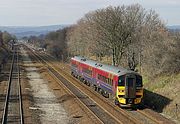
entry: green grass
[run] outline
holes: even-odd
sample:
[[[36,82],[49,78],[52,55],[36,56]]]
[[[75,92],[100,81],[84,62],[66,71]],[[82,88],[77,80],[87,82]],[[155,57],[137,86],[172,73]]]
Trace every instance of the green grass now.
[[[149,80],[147,76],[143,76],[143,83],[144,85],[149,82]]]
[[[152,93],[146,92],[148,93],[146,99],[147,103],[151,104],[152,105],[156,105],[156,108],[162,108],[162,113],[166,114],[171,117],[171,118],[176,119],[180,122],[180,108],[178,111],[178,115],[176,115],[175,110],[175,105],[178,104],[179,109],[180,107],[180,72],[179,74],[163,75],[157,77],[151,80],[145,77],[143,77],[144,79],[144,86],[147,90],[151,92]],[[171,100],[169,101],[171,102],[167,102],[167,99]],[[160,97],[161,96],[163,97]]]
[[[155,84],[151,86],[153,87],[150,87],[152,91],[156,90],[157,89],[164,88],[171,80],[171,78],[169,77],[160,77],[160,78],[156,80],[158,81],[154,81]]]

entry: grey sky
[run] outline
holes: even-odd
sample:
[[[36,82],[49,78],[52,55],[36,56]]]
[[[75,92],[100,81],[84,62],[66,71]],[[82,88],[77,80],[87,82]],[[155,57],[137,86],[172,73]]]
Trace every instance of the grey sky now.
[[[90,11],[105,7],[111,5],[115,6],[124,4],[127,5],[135,3],[137,3],[141,4],[144,8],[149,9],[154,9],[167,24],[168,25],[174,25],[179,24],[180,26],[180,0],[70,0],[18,0],[0,0],[0,26],[13,26],[33,26],[44,25],[65,24],[71,24],[76,23],[77,20],[81,18],[84,14]]]

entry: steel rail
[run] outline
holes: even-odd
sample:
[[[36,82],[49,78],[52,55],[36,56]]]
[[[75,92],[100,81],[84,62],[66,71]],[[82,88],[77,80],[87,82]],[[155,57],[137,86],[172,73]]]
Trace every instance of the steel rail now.
[[[29,49],[30,49],[30,51],[40,59],[41,59],[41,60],[45,65],[46,63],[47,68],[50,67],[56,72],[60,75],[66,80],[69,82],[72,82],[67,79],[62,75],[61,75],[57,69],[49,64],[47,61],[38,55],[36,54],[38,53],[33,52],[30,48],[26,47]],[[122,124],[121,120],[120,120],[113,115],[105,109],[99,104],[90,97],[89,98],[93,101],[103,110],[105,111],[103,112],[105,112],[113,118],[114,118],[114,121],[115,119],[118,123]],[[137,120],[135,119],[137,118],[129,117],[124,113],[123,114],[121,110],[121,113],[119,110],[120,113],[118,114],[121,114],[127,118],[128,118],[129,121],[131,121],[131,123],[136,123],[141,124],[141,122]],[[78,89],[79,88],[72,83],[72,85]],[[84,91],[81,91],[82,93],[87,95],[88,96]],[[114,112],[119,111],[116,109],[114,109]],[[112,107],[111,104],[109,104],[107,105]],[[90,90],[88,89],[87,89],[88,91]],[[105,103],[107,104],[106,101]]]
[[[19,57],[18,51],[17,53],[15,49],[14,48],[12,62],[10,71],[8,85],[6,95],[5,103],[2,117],[2,121],[1,124],[7,124],[8,116],[8,110],[9,102],[11,87],[12,79],[13,69],[15,65],[15,58],[17,62],[16,62],[18,77],[18,83],[17,81],[18,89],[18,98],[19,104],[20,124],[24,124],[23,112],[22,99],[21,87],[20,80],[20,74],[19,63],[19,59],[18,55]],[[16,59],[15,57],[16,55]]]
[[[116,106],[110,102],[108,101],[110,100],[105,99],[99,94],[97,92],[91,91],[93,90],[88,87],[87,89],[86,85],[82,85],[83,89],[84,88],[99,99],[100,100],[102,101],[111,108],[114,109],[111,111],[116,112],[117,112],[125,117],[133,123],[143,124],[143,122],[142,122],[129,114],[128,112],[122,109],[117,109],[117,106]],[[69,81],[70,82],[71,82],[70,80],[66,78],[68,76],[70,79],[75,80],[78,82],[79,82],[79,80],[73,77],[67,73],[67,72],[59,68],[62,72],[63,71],[63,75],[59,73],[60,72],[56,69],[58,68],[52,67],[53,69],[61,75],[62,75],[62,77]],[[119,121],[118,118],[114,117],[116,116],[112,114],[112,113],[101,107],[102,106],[91,98],[90,99],[92,100],[97,104],[105,111],[116,120],[120,122],[118,123],[123,123]],[[46,62],[47,61],[43,59],[43,60],[48,66],[52,66],[50,65]],[[78,87],[76,86],[72,83],[77,89]],[[86,93],[82,91],[85,95]],[[46,55],[47,57],[49,56],[47,55]]]
[[[22,121],[19,123],[24,124],[24,120],[23,111],[22,96],[21,86],[20,77],[20,73],[19,60],[19,54],[17,51],[17,59],[18,73],[18,79],[19,91],[18,89],[19,95],[19,104],[20,114],[20,119],[21,117],[20,121]]]
[[[137,108],[136,112],[139,113],[145,117],[149,119],[153,122],[154,122],[158,124],[162,124],[162,121],[160,121],[149,115],[144,112],[143,112],[138,109]],[[135,120],[136,120],[137,123],[138,119],[134,117],[127,111],[121,108],[119,108],[118,111],[121,112],[122,110],[123,113],[121,114],[128,115],[130,117],[131,117]],[[103,99],[101,100],[104,100],[102,101],[109,102],[109,100]],[[114,106],[114,104],[109,104],[112,106]],[[141,123],[143,123],[142,121]],[[69,65],[68,64],[68,66],[69,66]],[[65,71],[65,73],[66,73],[66,72]],[[76,78],[76,80],[77,80],[77,79]],[[140,121],[139,122],[140,124]]]
[[[85,85],[80,85],[84,88],[82,89],[86,89],[89,93],[93,94],[93,96],[97,97],[96,99],[98,98],[98,101],[104,101],[103,102],[105,105],[106,103],[106,108],[111,108],[109,109],[108,110],[102,107],[100,103],[99,105],[99,102],[95,101],[93,97],[92,99],[91,97],[89,98],[93,101],[105,111],[112,117],[120,123],[122,123],[121,120],[120,121],[116,115],[114,115],[114,113],[118,113],[121,114],[125,118],[130,121],[129,123],[139,124],[143,124],[142,122],[134,117],[129,115],[127,112],[122,109],[117,109],[117,105],[116,107],[115,105],[110,103],[108,100],[104,99],[101,95],[96,92],[93,92],[92,89],[89,88]],[[73,82],[68,79],[67,80],[67,76],[72,80],[74,80],[78,82],[79,80],[75,78],[70,76],[70,75],[65,72],[63,72],[63,75],[59,73],[59,71],[55,68],[54,67],[52,68],[56,71],[61,75],[62,75],[63,78],[70,82]],[[72,83],[77,89],[78,87]],[[87,94],[83,91],[81,91],[85,94]]]
[[[139,109],[137,109],[136,112],[151,120],[153,122],[158,123],[156,124],[161,124],[165,122],[162,121],[157,119],[143,111]],[[130,116],[131,116],[128,111],[126,111],[120,108],[123,112],[124,113]],[[70,66],[70,65],[65,65],[68,66],[68,67],[64,67],[67,69],[64,69],[70,71],[70,68],[69,70]],[[50,58],[55,59],[54,57],[50,56],[47,54],[45,54],[46,56]],[[106,102],[108,102],[107,100]],[[165,119],[167,118],[163,118]],[[63,71],[64,71],[64,70],[63,69]],[[135,120],[135,117],[134,118]],[[137,120],[137,119],[136,118],[136,120]],[[168,120],[166,120],[166,121],[167,121]]]
[[[4,107],[2,120],[1,124],[6,124],[7,122],[7,118],[8,106],[9,102],[8,102],[10,94],[10,89],[12,77],[13,68],[14,64],[15,53],[15,49],[13,52],[13,55],[11,67],[9,76],[8,87],[6,94],[5,104]]]
[[[137,112],[151,120],[153,122],[154,122],[158,124],[162,124],[162,121],[160,121],[156,119],[153,117],[152,117],[144,112],[143,112],[138,109],[137,108]],[[131,116],[129,112],[124,110],[120,108],[119,109],[118,111],[121,112],[121,111],[124,113],[122,113],[124,116],[129,115],[127,116],[132,117],[132,119],[136,120],[137,123],[138,121],[138,119],[132,116],[132,114]],[[102,99],[102,101],[106,102],[110,102],[108,100],[104,99]],[[53,57],[52,57],[47,54],[45,54],[46,56],[54,59]],[[109,104],[113,107],[114,105],[113,104]],[[143,123],[144,122],[140,122],[139,120],[139,123]],[[80,80],[75,79],[75,80],[79,81]],[[68,74],[65,74],[66,72],[64,74],[66,75]],[[69,66],[69,65],[68,64],[68,66]],[[68,69],[69,69],[69,68],[68,67]],[[66,70],[67,70],[67,69],[66,68]],[[63,69],[63,71],[64,71],[64,70]],[[101,98],[100,97],[100,99],[101,99]]]
[[[169,120],[166,118],[157,118],[156,116],[156,118],[151,115],[153,114],[146,113],[146,112],[139,109],[137,109],[137,112],[141,114],[155,122],[159,124],[176,124],[174,122]]]
[[[164,122],[155,118],[151,115],[150,115],[143,111],[139,109],[137,109],[136,112],[149,119],[154,122],[158,124],[160,124],[164,123]],[[131,116],[128,111],[122,110],[124,109],[118,108],[120,109],[125,113],[129,115],[130,116]],[[70,65],[65,65],[68,66],[64,68],[66,68],[66,70],[70,71],[69,67],[70,69]],[[48,55],[47,54],[47,56],[48,56]],[[50,57],[51,57],[51,56],[50,55]],[[166,118],[165,117],[165,119],[166,119]]]
[[[63,89],[67,91],[65,92],[67,92],[75,97],[83,107],[87,109],[89,113],[90,112],[94,117],[96,117],[97,120],[102,124],[103,124],[103,121],[98,118],[85,104],[77,97],[74,93],[65,86],[53,72],[48,68],[48,70],[51,74],[54,78],[55,76],[55,80],[59,83],[58,84],[63,86],[65,88]]]
[[[47,70],[49,71],[50,75],[54,77],[54,78],[58,83],[60,86],[64,86],[62,88],[67,92],[72,95],[78,100],[79,104],[83,105],[81,107],[83,108],[84,107],[88,112],[92,114],[95,118],[92,118],[94,122],[95,119],[97,122],[97,119],[99,123],[104,124],[102,120],[89,109],[76,95],[61,82],[63,81],[59,81],[61,80],[57,77],[57,75],[52,72],[49,68],[50,67],[46,66]],[[43,60],[42,59],[41,57],[40,57],[35,53],[31,51],[34,55],[34,56],[37,60],[39,63],[45,64],[47,63]],[[95,123],[97,123],[96,121]]]

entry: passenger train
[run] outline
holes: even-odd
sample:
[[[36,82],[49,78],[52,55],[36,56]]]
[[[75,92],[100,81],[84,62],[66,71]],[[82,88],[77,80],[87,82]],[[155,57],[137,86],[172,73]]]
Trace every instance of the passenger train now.
[[[143,91],[142,76],[140,75],[136,72],[119,67],[117,67],[105,64],[79,56],[74,56],[76,57],[71,58],[71,74],[75,77],[86,83],[88,85],[94,87],[96,91],[98,91],[103,95],[106,97],[110,97],[112,96],[116,105],[120,105],[122,107],[133,107],[138,105],[141,103],[143,96]]]

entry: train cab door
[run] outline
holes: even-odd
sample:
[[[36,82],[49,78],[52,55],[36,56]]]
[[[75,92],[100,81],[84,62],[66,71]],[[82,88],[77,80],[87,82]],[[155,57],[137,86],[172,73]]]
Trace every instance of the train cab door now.
[[[135,75],[126,75],[125,89],[126,93],[125,91],[125,97],[128,98],[135,98],[136,96],[136,79]]]

